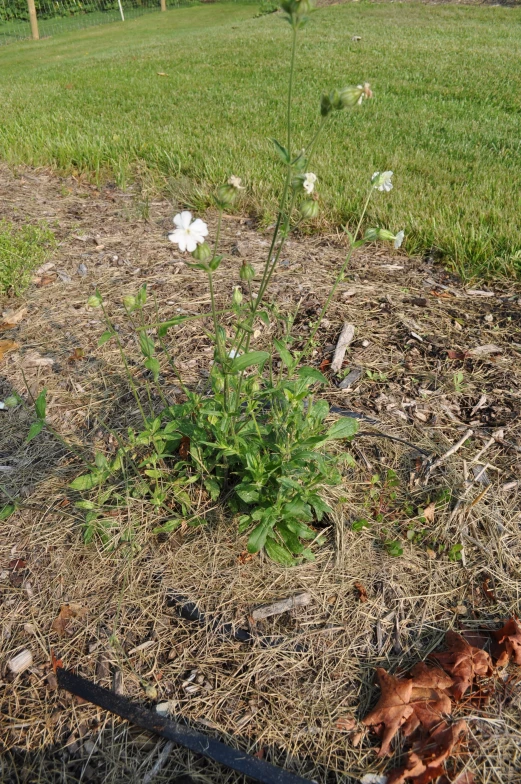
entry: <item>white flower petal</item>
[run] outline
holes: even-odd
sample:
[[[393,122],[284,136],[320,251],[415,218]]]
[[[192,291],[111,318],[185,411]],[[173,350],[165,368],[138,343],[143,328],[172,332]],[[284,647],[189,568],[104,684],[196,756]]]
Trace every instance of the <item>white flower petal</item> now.
[[[188,252],[192,253],[196,249],[197,245],[198,244],[196,239],[191,233],[187,233],[186,236],[186,248]]]
[[[192,215],[190,211],[182,211],[180,214],[182,228],[187,229],[189,228],[192,220]]]
[[[396,234],[394,242],[394,248],[396,249],[400,248],[403,242],[404,238],[404,231],[402,230]]]
[[[198,218],[190,226],[190,231],[193,233],[198,234],[204,237],[208,235],[208,228],[205,222]]]

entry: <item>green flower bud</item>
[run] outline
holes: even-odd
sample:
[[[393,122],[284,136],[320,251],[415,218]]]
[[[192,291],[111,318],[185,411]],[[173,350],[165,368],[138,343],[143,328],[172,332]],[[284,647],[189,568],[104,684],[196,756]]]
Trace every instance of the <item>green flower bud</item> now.
[[[243,299],[243,295],[242,292],[238,286],[237,285],[234,289],[232,299],[233,305],[238,306],[240,305]]]
[[[102,302],[102,298],[98,291],[97,293],[88,298],[87,304],[89,307],[96,308],[101,306]]]
[[[300,210],[303,218],[308,219],[313,219],[317,217],[319,213],[319,206],[317,201],[310,199],[304,201],[301,205]]]
[[[125,310],[129,313],[135,310],[136,306],[136,297],[132,295],[128,295],[124,297],[123,298],[123,303]]]
[[[375,228],[370,228],[366,230],[364,237],[367,241],[377,241],[379,238],[379,229]]]
[[[353,86],[348,86],[343,88],[339,92],[339,108],[341,109],[352,108],[361,102],[364,94],[364,89],[360,86],[355,87]]]
[[[395,234],[390,231],[386,229],[380,229],[379,231],[379,235],[378,239],[381,241],[394,241],[395,239]]]
[[[235,202],[237,198],[238,192],[237,188],[228,183],[220,186],[217,190],[215,198],[217,204],[220,208],[225,209],[231,207]]]
[[[210,246],[206,242],[202,242],[204,243],[199,244],[193,252],[192,257],[198,261],[205,263],[209,261],[213,255]]]
[[[244,261],[243,261],[242,265],[240,269],[240,279],[243,281],[248,282],[252,281],[255,276],[255,271],[252,265]]]

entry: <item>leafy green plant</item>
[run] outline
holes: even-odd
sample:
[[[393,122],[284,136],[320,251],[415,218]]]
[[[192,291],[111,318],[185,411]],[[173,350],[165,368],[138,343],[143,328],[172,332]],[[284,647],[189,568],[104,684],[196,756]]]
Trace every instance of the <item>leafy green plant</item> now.
[[[257,16],[261,16],[270,14],[275,12],[279,10],[279,3],[274,0],[261,0]]]
[[[30,225],[18,225],[1,219],[0,224],[0,294],[11,294],[18,296],[26,289],[31,279],[31,273],[47,259],[49,254],[56,246],[55,235],[46,224]]]
[[[116,342],[143,422],[142,430],[130,432],[114,456],[97,455],[88,472],[75,480],[70,487],[81,493],[96,491],[99,497],[79,500],[80,508],[86,510],[85,537],[87,541],[98,535],[105,543],[111,540],[113,525],[104,507],[110,496],[103,487],[125,483],[128,496],[143,499],[165,518],[155,531],[166,535],[181,525],[198,525],[201,521],[193,496],[224,502],[237,519],[239,532],[248,532],[248,549],[252,554],[264,550],[271,559],[286,566],[313,557],[312,544],[322,542],[315,525],[332,511],[324,498],[326,488],[340,484],[343,458],[334,455],[333,442],[350,440],[357,432],[357,420],[347,417],[328,424],[329,404],[317,395],[327,380],[318,369],[307,364],[318,329],[344,275],[354,250],[367,242],[389,241],[399,248],[404,235],[377,228],[359,234],[370,200],[378,193],[392,190],[392,171],[375,172],[368,180],[364,207],[354,234],[345,229],[350,247],[316,321],[310,325],[306,339],[297,339],[292,332],[295,313],[284,314],[276,303],[267,302],[267,290],[290,233],[320,213],[316,189],[318,176],[309,169],[316,147],[328,124],[343,111],[352,111],[373,95],[367,83],[332,90],[321,97],[316,127],[305,149],[293,149],[292,100],[298,35],[312,10],[311,0],[282,0],[281,8],[292,30],[285,141],[271,140],[284,174],[279,208],[264,267],[259,275],[246,259],[237,271],[237,285],[227,308],[217,309],[214,276],[222,261],[219,245],[223,213],[232,210],[243,189],[240,178],[232,175],[214,194],[219,218],[212,246],[207,242],[208,225],[185,210],[175,216],[169,239],[192,258],[186,265],[207,278],[211,304],[210,312],[160,321],[156,311],[150,315],[147,287],[123,299],[123,309],[134,333],[145,366],[163,404],[161,410],[147,410],[131,372],[120,335],[121,328],[110,319],[100,290],[90,297],[88,305],[102,310],[107,326],[98,343]],[[167,343],[169,330],[194,318],[202,319],[215,350],[206,393],[194,392],[184,382]],[[166,359],[182,386],[184,402],[169,406],[162,389],[161,368]],[[275,336],[268,346],[253,346],[256,329],[265,324]],[[36,400],[38,418],[28,435],[33,438],[43,427],[45,412]],[[384,479],[386,487],[393,487],[397,476],[390,471]]]

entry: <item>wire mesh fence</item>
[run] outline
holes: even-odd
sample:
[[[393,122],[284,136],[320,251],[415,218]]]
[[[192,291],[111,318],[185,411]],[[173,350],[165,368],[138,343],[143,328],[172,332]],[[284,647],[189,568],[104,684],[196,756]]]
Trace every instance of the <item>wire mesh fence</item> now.
[[[43,38],[108,22],[129,20],[151,11],[166,10],[166,0],[0,0],[0,45],[30,38]],[[189,0],[168,0],[168,8],[194,4]]]

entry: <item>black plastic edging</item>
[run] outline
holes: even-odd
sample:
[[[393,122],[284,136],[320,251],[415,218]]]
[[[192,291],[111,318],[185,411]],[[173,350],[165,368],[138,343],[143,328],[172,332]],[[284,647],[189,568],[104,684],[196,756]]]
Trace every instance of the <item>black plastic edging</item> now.
[[[182,725],[109,690],[99,686],[59,666],[56,671],[58,686],[83,699],[111,712],[144,729],[225,766],[264,784],[311,784],[309,780],[281,769],[265,761],[233,748],[215,739],[189,727]]]

